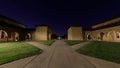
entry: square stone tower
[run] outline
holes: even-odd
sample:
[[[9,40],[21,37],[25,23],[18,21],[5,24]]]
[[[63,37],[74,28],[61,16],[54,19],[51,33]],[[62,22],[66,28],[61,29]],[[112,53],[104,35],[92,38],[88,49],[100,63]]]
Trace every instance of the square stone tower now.
[[[51,31],[49,27],[45,25],[40,25],[36,27],[35,34],[35,40],[51,40]]]
[[[71,26],[68,30],[68,40],[83,40],[83,34],[82,27],[80,26]]]

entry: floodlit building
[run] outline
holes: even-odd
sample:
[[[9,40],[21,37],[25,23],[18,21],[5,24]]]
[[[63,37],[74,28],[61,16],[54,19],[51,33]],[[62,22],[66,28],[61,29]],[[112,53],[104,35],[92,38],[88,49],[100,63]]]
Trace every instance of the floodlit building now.
[[[120,42],[120,16],[113,18],[105,21],[92,26],[92,30],[88,32],[89,31],[85,31],[86,36],[85,34],[86,39],[90,38],[88,37],[90,36],[92,40],[105,41],[119,42]]]
[[[76,27],[72,26],[68,29],[68,40],[91,40],[104,41],[119,42],[120,42],[120,16],[118,16],[113,18],[112,18],[103,22],[96,24],[92,26],[92,29],[87,30],[81,28],[83,27],[80,26]]]
[[[17,41],[32,40],[51,40],[51,36],[52,32],[49,26],[45,25],[39,25],[37,26],[33,29],[26,29],[26,26],[25,25],[18,22],[7,17],[0,15],[0,42],[9,41]],[[68,30],[68,40],[92,40],[105,41],[120,42],[120,16],[119,16],[112,18],[103,22],[96,24],[92,26],[92,29],[86,30],[81,27],[83,26],[71,26]]]
[[[49,26],[45,25],[39,25],[36,27],[35,34],[35,38],[33,39],[38,40],[51,40],[51,28],[50,30]]]
[[[25,25],[18,22],[7,17],[0,15],[0,42],[11,41],[17,41],[32,40],[51,40],[51,31],[49,27],[47,26],[37,26],[36,29],[26,29],[26,26]]]
[[[25,33],[24,31],[25,27],[26,26],[16,21],[1,15],[0,16],[0,41],[18,41],[25,40],[26,31]]]
[[[83,40],[83,34],[82,27],[80,26],[71,26],[68,30],[68,40]]]

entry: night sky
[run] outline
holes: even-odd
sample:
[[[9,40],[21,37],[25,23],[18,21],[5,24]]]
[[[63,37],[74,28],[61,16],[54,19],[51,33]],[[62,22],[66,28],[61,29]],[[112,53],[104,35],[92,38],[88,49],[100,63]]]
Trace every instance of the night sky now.
[[[45,24],[50,26],[52,30],[52,32],[60,36],[67,33],[67,30],[70,25],[80,25],[87,29],[91,27],[91,25],[95,24],[120,14],[120,0],[62,0],[52,0],[47,1],[43,0],[44,1],[38,0],[0,0],[0,14],[8,17],[24,24],[28,27],[26,28],[34,28],[35,26],[36,25],[41,24]]]

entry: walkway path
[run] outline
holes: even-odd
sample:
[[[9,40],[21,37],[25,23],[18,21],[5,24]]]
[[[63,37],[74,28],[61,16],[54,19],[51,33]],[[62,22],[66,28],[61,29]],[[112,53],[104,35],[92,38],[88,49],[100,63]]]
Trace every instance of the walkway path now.
[[[85,58],[90,62],[97,68],[120,68],[120,64],[115,63],[107,61],[100,59],[99,59],[93,57],[87,56],[80,54],[80,56]],[[71,46],[74,50],[75,50],[85,45],[91,43],[89,42],[85,42]]]
[[[94,58],[86,56],[79,54],[77,52],[76,53],[74,49],[77,48],[79,46],[81,47],[82,46],[88,43],[82,43],[82,45],[79,45],[76,47],[77,46],[72,47],[68,46],[64,41],[60,40],[56,41],[55,44],[54,42],[52,46],[48,47],[48,48],[41,45],[39,44],[38,46],[38,43],[32,42],[28,42],[31,44],[35,44],[33,45],[37,44],[37,47],[41,48],[42,46],[44,50],[44,52],[42,54],[35,56],[19,60],[11,63],[5,64],[0,66],[0,68],[120,68],[120,65],[118,64],[117,64],[110,62],[102,60],[101,60]]]
[[[75,50],[82,47],[83,46],[88,44],[89,43],[91,42],[82,42],[82,43],[71,46],[74,50]]]
[[[43,50],[47,48],[49,46],[45,45],[44,45],[34,41],[29,41],[31,42],[26,42],[37,47]]]
[[[53,45],[46,50],[45,51],[44,53],[40,55],[34,60],[32,62],[25,66],[25,68],[95,68],[94,65],[93,65],[84,58],[82,57],[71,48],[64,42],[60,40],[58,42],[57,40],[54,44],[53,42]]]

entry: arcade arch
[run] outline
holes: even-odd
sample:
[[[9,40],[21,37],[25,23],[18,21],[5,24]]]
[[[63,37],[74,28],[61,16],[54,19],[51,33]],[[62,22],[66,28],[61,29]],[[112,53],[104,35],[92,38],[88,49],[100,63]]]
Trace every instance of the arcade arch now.
[[[91,40],[92,38],[90,34],[87,34],[87,40]]]
[[[110,31],[107,33],[107,37],[109,41],[120,41],[120,32],[114,31]]]
[[[0,41],[7,41],[8,37],[8,35],[6,31],[4,30],[0,30]]]
[[[32,39],[32,35],[29,33],[27,33],[26,38],[26,40],[31,40]]]
[[[101,41],[105,39],[102,37],[104,37],[104,33],[102,32],[100,32],[97,36],[97,40]]]
[[[13,41],[19,41],[19,33],[17,32],[12,32],[11,35],[11,39],[12,37]]]

